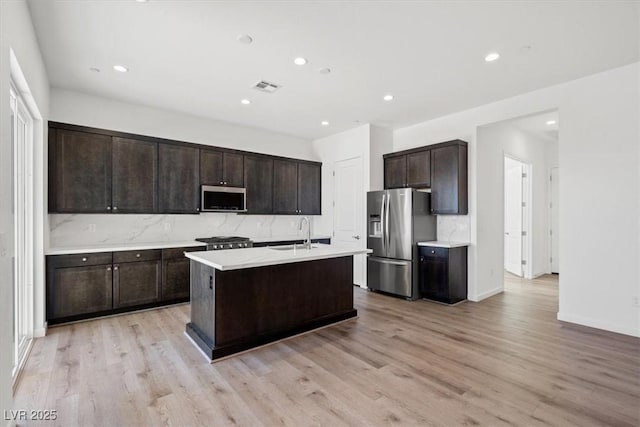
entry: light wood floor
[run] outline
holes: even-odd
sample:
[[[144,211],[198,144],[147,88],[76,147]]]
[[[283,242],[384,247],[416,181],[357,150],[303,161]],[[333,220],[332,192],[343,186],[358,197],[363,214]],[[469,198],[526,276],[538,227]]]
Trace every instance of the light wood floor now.
[[[190,311],[186,305],[50,329],[48,336],[36,341],[16,395],[16,409],[57,409],[59,425],[102,425],[106,426],[149,425],[331,426],[352,425],[498,426],[507,425],[640,426],[640,339],[564,326],[555,320],[557,309],[557,281],[552,275],[533,281],[508,279],[506,292],[479,303],[463,303],[453,308],[425,301],[409,302],[355,289],[360,318],[209,365],[182,333]]]

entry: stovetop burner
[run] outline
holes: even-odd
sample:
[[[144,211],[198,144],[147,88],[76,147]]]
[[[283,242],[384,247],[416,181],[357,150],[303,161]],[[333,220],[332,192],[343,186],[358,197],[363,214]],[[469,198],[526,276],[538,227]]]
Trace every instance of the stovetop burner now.
[[[214,236],[207,238],[195,238],[196,241],[202,242],[207,244],[207,250],[234,249],[252,247],[253,243],[249,238],[236,236]]]

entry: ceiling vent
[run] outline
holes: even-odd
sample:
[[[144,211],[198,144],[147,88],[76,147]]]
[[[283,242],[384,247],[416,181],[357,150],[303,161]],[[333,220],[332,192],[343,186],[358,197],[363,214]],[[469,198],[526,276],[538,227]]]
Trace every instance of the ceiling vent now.
[[[263,80],[257,83],[252,87],[255,89],[264,92],[269,93],[273,93],[278,90],[282,86],[277,84]]]

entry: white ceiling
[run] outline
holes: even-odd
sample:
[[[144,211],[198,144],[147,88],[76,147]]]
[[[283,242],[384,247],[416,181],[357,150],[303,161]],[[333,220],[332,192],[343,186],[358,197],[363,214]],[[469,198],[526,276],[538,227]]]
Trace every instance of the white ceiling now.
[[[540,113],[518,118],[508,121],[509,124],[536,136],[549,141],[558,142],[559,136],[558,132],[560,125],[559,115],[557,110]],[[546,124],[549,122],[556,122],[552,124]]]
[[[322,137],[369,122],[390,128],[398,128],[640,60],[639,2],[497,1],[384,1],[296,2],[274,1],[184,1],[84,0],[29,1],[29,6],[52,86],[267,129],[311,139]],[[275,94],[258,93],[250,87],[262,78],[284,86]],[[490,64],[484,61],[485,54],[497,50],[502,58]],[[249,46],[236,41],[240,34],[250,34],[255,41]],[[131,72],[124,74],[112,70],[114,63],[128,66]],[[304,67],[292,64],[297,55],[310,60]],[[396,97],[391,103],[381,100],[389,92]],[[333,72],[323,76],[317,70],[328,66]],[[244,97],[253,100],[249,107],[239,103]],[[88,70],[98,66],[100,73]],[[319,124],[328,119],[330,126]]]

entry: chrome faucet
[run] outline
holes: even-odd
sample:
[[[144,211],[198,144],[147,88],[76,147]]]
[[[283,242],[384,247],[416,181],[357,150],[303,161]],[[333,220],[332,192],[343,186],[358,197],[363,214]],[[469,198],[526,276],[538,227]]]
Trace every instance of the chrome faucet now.
[[[307,237],[304,242],[303,244],[303,248],[307,249],[311,249],[311,242],[310,223],[308,217],[305,216],[300,219],[299,226],[299,231],[303,231],[303,222],[306,222],[307,226]]]

